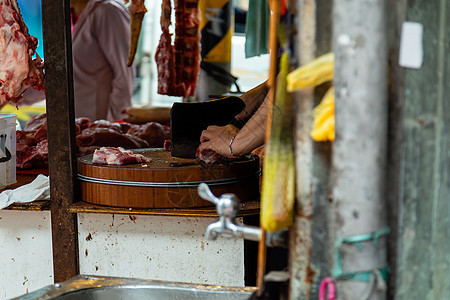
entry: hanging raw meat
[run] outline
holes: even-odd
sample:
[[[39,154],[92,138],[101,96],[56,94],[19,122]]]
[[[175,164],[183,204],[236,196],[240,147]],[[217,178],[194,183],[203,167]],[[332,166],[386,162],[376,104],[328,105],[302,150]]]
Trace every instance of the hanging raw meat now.
[[[171,42],[171,35],[172,35],[169,31],[169,27],[171,24],[171,5],[170,0],[163,0],[161,7],[162,12],[161,13],[160,21],[162,32],[160,39],[159,44],[156,51],[155,58],[157,66],[158,80],[158,94],[170,95],[174,93],[173,88],[175,81],[175,74],[174,70],[175,60],[175,55],[174,48]]]
[[[144,16],[147,10],[144,4],[144,0],[131,0],[131,4],[129,5],[130,19],[130,48],[128,60],[127,65],[130,66],[132,65],[136,52],[141,29]],[[129,2],[129,0],[125,0],[125,4]]]
[[[175,0],[175,34],[174,45],[172,45],[172,34],[168,31],[171,24],[171,12],[172,10],[170,0],[163,0],[161,7],[162,11],[160,20],[162,32],[156,53],[155,58],[157,64],[158,78],[158,93],[173,96],[194,96],[197,82],[197,75],[199,70],[200,60],[200,22],[198,4],[198,0]]]
[[[43,73],[43,62],[36,52],[38,39],[28,34],[28,29],[23,20],[16,0],[0,0],[0,54],[0,93],[0,105],[9,102],[18,102],[22,97],[23,92],[30,87],[40,90],[44,90]],[[32,58],[35,53],[37,58]]]

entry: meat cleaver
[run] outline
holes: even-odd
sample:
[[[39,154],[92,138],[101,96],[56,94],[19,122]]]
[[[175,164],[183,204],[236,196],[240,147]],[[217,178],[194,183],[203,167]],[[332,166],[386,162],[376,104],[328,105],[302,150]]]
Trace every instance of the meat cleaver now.
[[[175,157],[192,158],[196,158],[196,151],[200,143],[201,132],[211,125],[222,126],[226,125],[233,121],[234,117],[244,109],[245,105],[240,97],[230,96],[222,98],[203,102],[189,103],[174,103],[170,112],[170,126],[171,148],[171,155]]]

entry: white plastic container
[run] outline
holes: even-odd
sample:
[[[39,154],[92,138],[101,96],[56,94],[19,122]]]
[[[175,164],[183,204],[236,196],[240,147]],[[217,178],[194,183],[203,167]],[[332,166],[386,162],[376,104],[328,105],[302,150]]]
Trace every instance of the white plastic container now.
[[[0,113],[0,188],[3,188],[7,186],[16,182],[16,114],[6,114]]]

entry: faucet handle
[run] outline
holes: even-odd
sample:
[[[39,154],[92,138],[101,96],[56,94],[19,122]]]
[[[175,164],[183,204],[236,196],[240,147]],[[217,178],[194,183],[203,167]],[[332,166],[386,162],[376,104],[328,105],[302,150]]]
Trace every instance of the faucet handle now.
[[[198,192],[199,196],[205,200],[209,201],[217,205],[219,201],[219,200],[211,191],[206,183],[200,183],[198,187]]]

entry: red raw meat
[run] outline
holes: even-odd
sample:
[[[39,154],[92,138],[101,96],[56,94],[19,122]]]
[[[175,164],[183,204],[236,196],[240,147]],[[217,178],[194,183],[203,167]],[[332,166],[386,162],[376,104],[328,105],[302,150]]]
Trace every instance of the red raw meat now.
[[[161,147],[164,145],[164,141],[167,139],[171,132],[166,131],[163,125],[159,123],[155,122],[149,122],[140,126],[136,126],[130,129],[128,133],[143,139],[147,141],[150,147],[154,148],[157,147]]]
[[[94,152],[92,160],[93,163],[100,164],[119,165],[130,164],[143,163],[147,163],[152,161],[152,159],[144,156],[142,154],[138,154],[134,153],[130,150],[126,150],[121,147],[102,147]]]
[[[18,145],[16,148],[16,166],[21,169],[40,168],[48,168],[48,146],[45,145],[46,140],[38,144],[33,146],[28,146],[24,147],[24,145]]]
[[[164,144],[163,148],[169,151],[171,150],[171,141],[172,140],[168,139],[164,141]]]
[[[38,43],[38,39],[28,34],[28,29],[23,20],[16,0],[0,0],[0,101],[0,105],[10,101],[15,103],[19,101],[22,97],[23,92],[30,87],[40,90],[44,90],[43,71],[43,63],[41,59],[35,51]],[[36,59],[31,57],[36,54]]]
[[[201,161],[207,164],[211,164],[216,162],[220,160],[223,157],[220,155],[213,150],[209,150],[199,151],[199,148],[197,148],[196,155]]]
[[[36,145],[36,149],[39,154],[45,159],[49,158],[48,157],[48,140],[46,139],[44,140],[43,140]]]
[[[17,132],[16,130],[16,141],[17,145],[21,145],[30,146],[35,145],[37,142],[35,138],[34,139],[35,132],[31,131],[18,130]]]
[[[37,115],[33,116],[32,116],[30,120],[26,122],[23,130],[28,131],[36,131],[43,126],[46,122],[46,113],[45,113]]]
[[[41,127],[37,130],[36,129],[34,137],[37,142],[42,141],[47,139],[47,122],[44,122]]]
[[[149,147],[148,143],[144,140],[138,137],[134,136],[130,134],[122,134],[112,129],[108,128],[100,128],[92,129],[88,128],[88,129],[83,130],[81,134],[76,137],[76,141],[77,145],[84,147],[91,146],[101,146],[122,147],[126,149],[147,148]]]
[[[194,96],[197,82],[197,75],[199,70],[200,60],[200,22],[198,4],[198,0],[175,0],[175,38],[174,45],[172,45],[172,34],[168,31],[171,24],[171,7],[170,0],[163,0],[161,8],[162,11],[160,21],[162,32],[157,50],[155,56],[158,74],[158,93],[173,96]]]
[[[175,0],[175,16],[176,20],[175,25],[175,65],[176,83],[181,84],[182,82],[185,86],[186,91],[184,96],[194,96],[197,82],[197,77],[199,69],[201,57],[200,56],[200,39],[201,37],[199,28],[200,24],[199,10],[198,5],[198,0]]]
[[[92,123],[86,118],[79,118],[75,119],[76,133],[77,155],[78,157],[94,153],[94,151],[102,147],[120,147],[128,149],[134,149],[154,147],[163,147],[165,140],[170,136],[170,128],[155,122],[151,122],[140,125],[125,123],[117,123],[104,120],[99,120]],[[41,114],[34,117],[26,123],[24,127],[27,130],[20,130],[16,131],[16,146],[17,168],[40,168],[47,167],[48,150],[46,114]]]
[[[123,123],[111,122],[107,120],[97,120],[93,122],[88,126],[89,129],[104,128],[109,128],[121,133],[127,133],[127,132],[132,126],[131,124],[127,123]]]
[[[171,4],[170,0],[163,0],[161,6],[161,14],[160,21],[162,32],[158,46],[155,55],[155,60],[157,64],[158,82],[158,93],[167,95],[182,96],[183,92],[177,92],[173,91],[175,83],[175,50],[171,40],[171,34],[169,31],[169,27],[171,24]]]
[[[34,116],[25,124],[24,129],[16,131],[16,166],[21,169],[36,168],[45,168],[49,165],[47,161],[48,157],[47,127],[47,126],[46,113]]]
[[[75,124],[78,125],[81,131],[89,127],[90,123],[90,119],[89,118],[81,117],[75,119]]]

